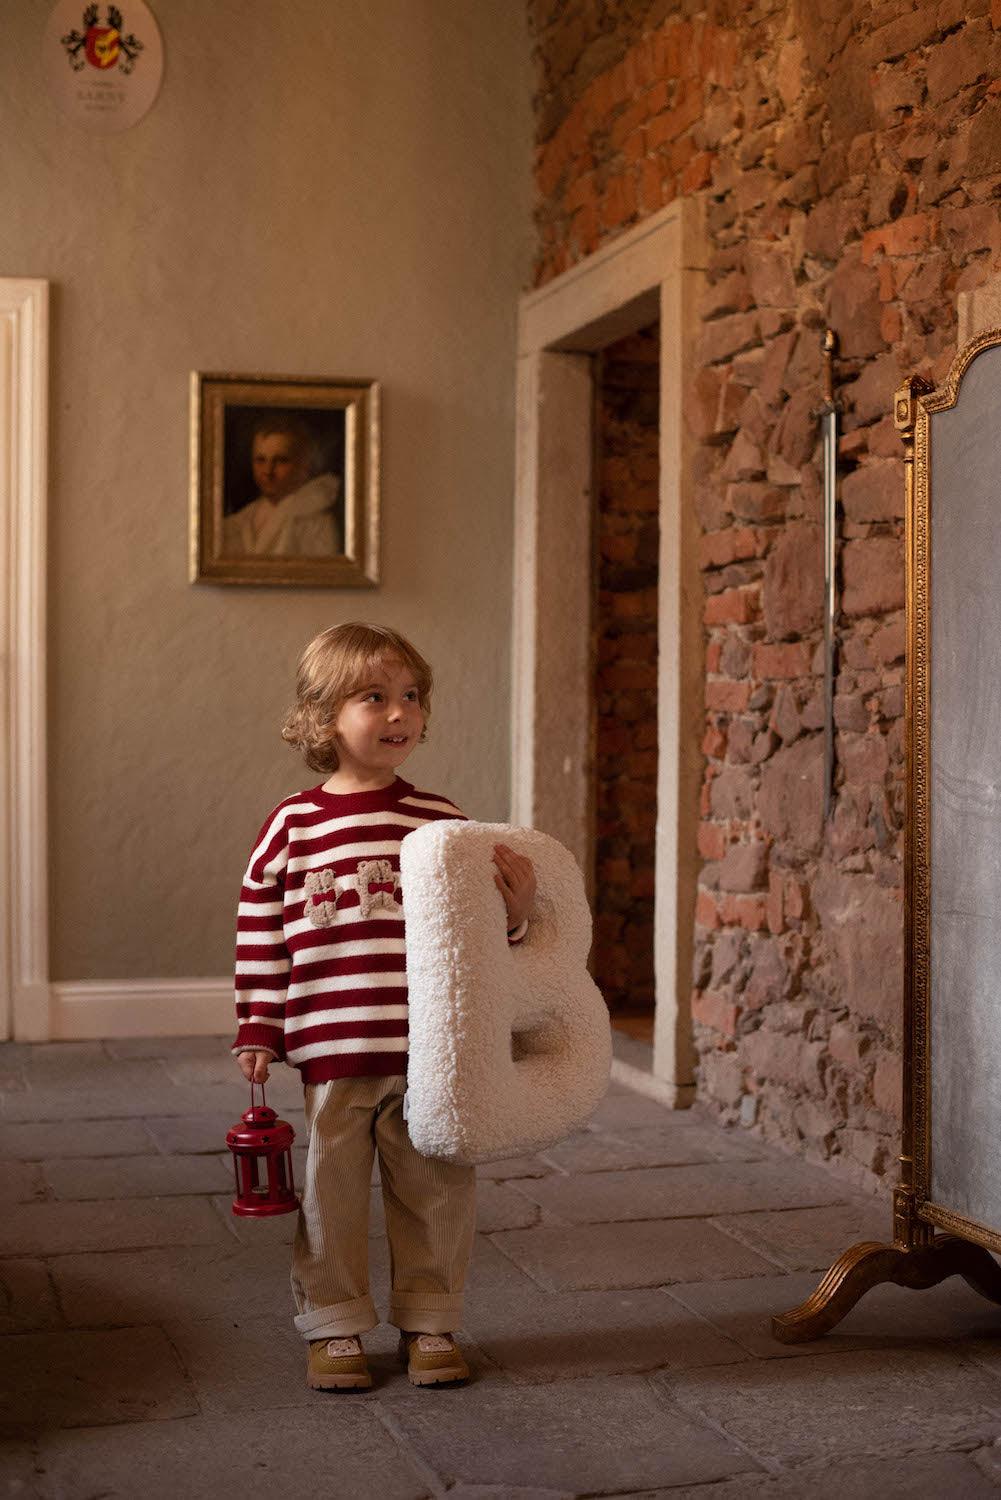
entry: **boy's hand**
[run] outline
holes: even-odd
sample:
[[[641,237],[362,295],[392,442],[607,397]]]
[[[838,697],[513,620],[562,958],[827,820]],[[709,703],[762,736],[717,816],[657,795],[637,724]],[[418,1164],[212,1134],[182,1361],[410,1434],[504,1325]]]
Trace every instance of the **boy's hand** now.
[[[259,1084],[265,1083],[269,1075],[269,1065],[273,1059],[272,1053],[264,1050],[248,1050],[238,1053],[236,1060],[247,1081]]]
[[[508,929],[514,928],[529,916],[536,892],[536,878],[531,860],[517,854],[505,844],[495,844],[493,857],[498,869],[494,876],[495,883],[503,896],[507,911]]]

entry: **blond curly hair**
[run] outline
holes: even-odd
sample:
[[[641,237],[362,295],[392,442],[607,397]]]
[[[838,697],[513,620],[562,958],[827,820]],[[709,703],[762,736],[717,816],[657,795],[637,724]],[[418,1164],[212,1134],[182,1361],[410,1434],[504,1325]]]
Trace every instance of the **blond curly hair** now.
[[[307,645],[299,661],[296,678],[296,702],[286,715],[281,732],[283,739],[301,752],[309,768],[327,775],[337,770],[340,764],[334,737],[334,725],[342,705],[366,683],[372,667],[393,661],[411,669],[426,722],[419,739],[426,740],[433,680],[432,669],[408,639],[389,627],[361,622],[350,622],[325,629]]]

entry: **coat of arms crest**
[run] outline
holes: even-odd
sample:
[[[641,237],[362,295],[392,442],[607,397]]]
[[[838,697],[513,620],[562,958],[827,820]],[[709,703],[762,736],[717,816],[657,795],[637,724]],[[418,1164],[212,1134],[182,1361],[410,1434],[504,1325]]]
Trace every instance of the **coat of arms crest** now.
[[[60,38],[71,67],[79,73],[87,64],[100,71],[108,71],[116,66],[121,73],[130,75],[144,44],[132,33],[124,34],[122,11],[115,5],[106,6],[106,24],[99,24],[100,6],[90,3],[83,12],[82,31],[74,29]]]

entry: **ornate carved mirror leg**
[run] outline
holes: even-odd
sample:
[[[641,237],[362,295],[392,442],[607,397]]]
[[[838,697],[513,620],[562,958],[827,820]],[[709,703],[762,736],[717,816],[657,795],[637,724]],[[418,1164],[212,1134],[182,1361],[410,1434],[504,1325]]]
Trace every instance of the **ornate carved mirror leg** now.
[[[955,1236],[941,1234],[924,1247],[912,1249],[866,1241],[847,1250],[830,1269],[814,1293],[800,1306],[771,1320],[773,1336],[783,1343],[797,1343],[819,1338],[839,1323],[867,1291],[884,1282],[924,1290],[958,1273],[975,1290],[993,1302],[1001,1304],[1001,1268],[985,1248]]]

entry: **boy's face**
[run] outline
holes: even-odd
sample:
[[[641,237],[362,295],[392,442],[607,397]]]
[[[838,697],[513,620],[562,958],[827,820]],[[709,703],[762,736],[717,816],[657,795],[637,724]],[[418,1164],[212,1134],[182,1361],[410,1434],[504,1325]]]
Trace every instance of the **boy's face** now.
[[[291,433],[258,433],[253,439],[252,460],[255,482],[261,495],[275,502],[304,485],[309,477],[305,454]]]
[[[394,658],[373,665],[366,674],[366,681],[344,703],[335,721],[336,743],[342,769],[353,770],[394,769],[403,762],[415,746],[424,724],[424,715],[412,671]]]

